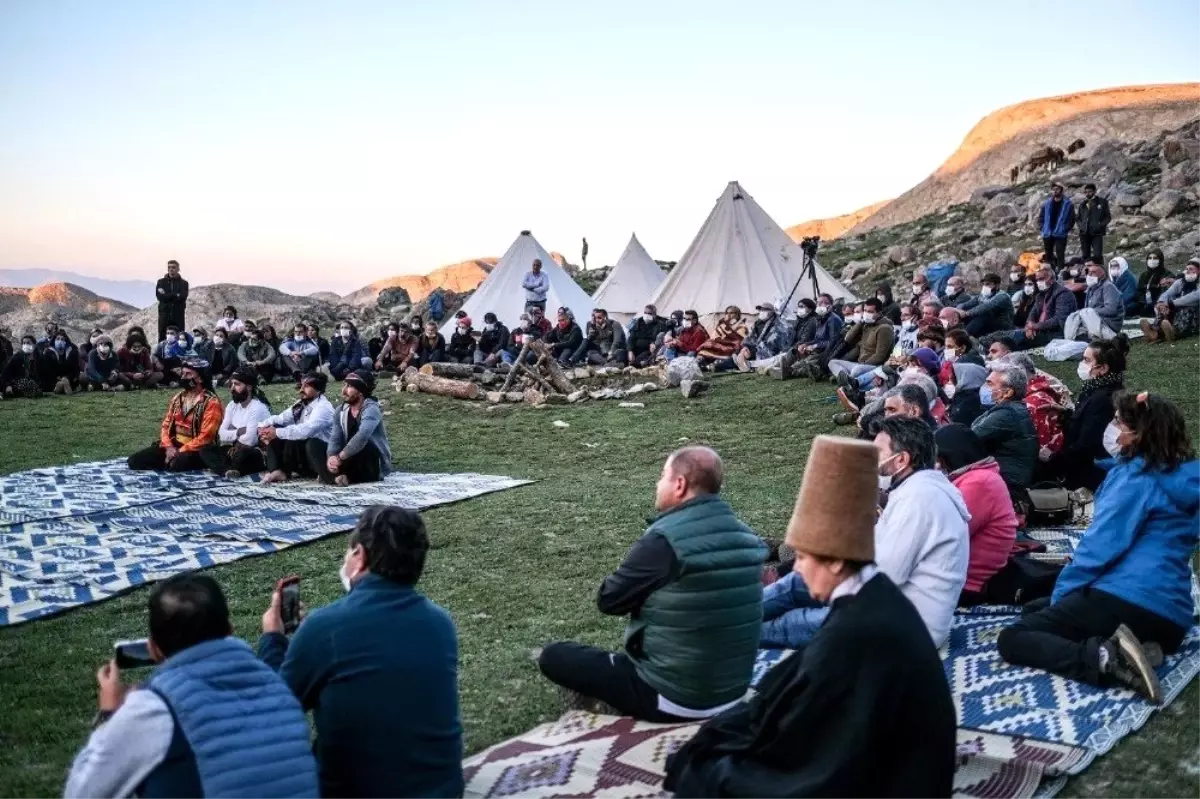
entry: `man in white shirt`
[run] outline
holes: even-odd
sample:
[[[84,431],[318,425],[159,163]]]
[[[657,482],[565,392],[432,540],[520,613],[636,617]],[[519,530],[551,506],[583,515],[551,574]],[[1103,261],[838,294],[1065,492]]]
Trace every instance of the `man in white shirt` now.
[[[531,271],[524,275],[522,285],[525,290],[525,306],[527,310],[531,307],[537,307],[544,312],[546,308],[547,297],[550,286],[548,275],[542,271],[542,263],[540,259],[535,259],[532,264]]]
[[[875,562],[917,609],[937,647],[947,640],[953,614],[966,577],[969,555],[968,512],[960,493],[935,466],[935,447],[932,430],[923,420],[897,416],[881,420],[875,442],[879,455],[879,476],[885,507],[875,526]],[[763,590],[764,623],[760,646],[795,648],[809,643],[829,613],[827,605],[814,599],[798,573],[792,572]]]
[[[266,465],[268,473],[263,478],[264,483],[284,482],[293,474],[308,477],[317,477],[317,463],[325,460],[329,431],[334,419],[334,407],[324,395],[328,378],[322,373],[313,373],[302,377],[299,392],[299,400],[283,412],[267,419],[258,430],[259,438],[266,446]]]
[[[264,396],[258,390],[258,372],[252,368],[242,367],[233,373],[230,383],[232,401],[226,406],[222,423],[218,433],[218,442],[204,448],[200,453],[206,468],[230,478],[261,472],[265,467],[265,458],[259,447],[259,426],[267,421],[271,415]]]

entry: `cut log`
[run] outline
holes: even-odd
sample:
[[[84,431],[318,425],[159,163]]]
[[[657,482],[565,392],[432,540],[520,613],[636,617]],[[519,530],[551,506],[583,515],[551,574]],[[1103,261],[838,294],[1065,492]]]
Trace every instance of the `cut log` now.
[[[509,392],[520,370],[512,367],[509,372],[503,385],[501,391],[505,393]],[[516,360],[516,364],[523,364],[532,342],[527,339],[523,345]]]
[[[539,360],[539,364],[548,376],[551,383],[558,392],[564,394],[569,394],[577,390],[562,368],[550,355],[550,350],[544,342],[538,341],[533,344],[535,352],[539,352],[543,356]]]
[[[524,401],[525,397],[524,392],[517,391],[503,392],[505,401],[512,403],[519,403]]]
[[[561,394],[553,393],[551,394],[547,394],[544,399],[545,404],[550,405],[564,405],[568,403],[568,398]]]
[[[415,385],[420,392],[463,399],[477,399],[481,394],[482,389],[477,383],[450,379],[417,372],[410,380],[410,385]]]
[[[523,398],[525,403],[531,405],[539,405],[544,403],[546,395],[535,389],[527,389],[524,393]]]
[[[588,392],[585,390],[579,390],[567,396],[568,403],[575,403],[588,397]]]
[[[549,392],[553,392],[554,388],[552,384],[538,373],[535,368],[521,363],[519,367],[526,377],[533,381],[534,384]]]
[[[427,363],[420,367],[419,371],[423,374],[444,377],[460,379],[472,379],[475,375],[474,366],[471,364],[449,363]]]
[[[502,402],[504,398],[503,392],[495,391],[491,391],[486,393],[486,398],[488,402],[493,404]]]

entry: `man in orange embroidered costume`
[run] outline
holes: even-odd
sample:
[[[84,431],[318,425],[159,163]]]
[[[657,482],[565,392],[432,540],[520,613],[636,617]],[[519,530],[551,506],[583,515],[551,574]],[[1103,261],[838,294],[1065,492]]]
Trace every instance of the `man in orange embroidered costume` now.
[[[171,399],[163,422],[159,441],[131,455],[128,460],[128,467],[133,470],[166,470],[174,472],[197,471],[206,468],[199,452],[207,446],[216,443],[223,416],[221,402],[212,389],[208,362],[197,357],[183,360],[181,376],[182,389]]]

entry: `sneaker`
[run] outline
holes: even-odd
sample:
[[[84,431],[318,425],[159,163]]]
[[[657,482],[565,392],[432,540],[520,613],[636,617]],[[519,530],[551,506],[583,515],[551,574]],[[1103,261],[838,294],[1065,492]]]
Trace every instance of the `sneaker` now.
[[[1108,659],[1102,671],[1116,682],[1142,696],[1155,705],[1161,705],[1163,698],[1161,687],[1153,666],[1147,653],[1130,629],[1122,624],[1117,629],[1113,636],[1102,644],[1108,654]],[[1158,655],[1161,658],[1161,648]]]
[[[240,473],[236,470],[231,469],[224,472],[224,477],[230,479],[235,479],[241,477]]]
[[[751,371],[749,364],[747,359],[739,353],[732,356],[732,360],[739,371],[743,373],[747,373]]]
[[[839,426],[847,426],[855,424],[858,418],[859,414],[856,412],[845,411],[847,412],[840,412],[833,415],[832,420],[833,424]]]
[[[767,376],[773,379],[782,381],[787,379],[791,376],[780,367],[774,367],[767,370]]]
[[[602,715],[611,715],[618,716],[623,715],[603,701],[584,695],[574,690],[560,687],[560,693],[564,710],[569,711],[579,711]]]
[[[1168,343],[1173,343],[1176,338],[1176,332],[1171,322],[1164,320],[1160,322],[1160,331],[1164,340]]]
[[[127,388],[123,385],[120,384],[113,387],[112,390],[114,392],[124,392]]]
[[[1155,642],[1142,642],[1142,649],[1145,654],[1148,661],[1153,668],[1157,669],[1162,665],[1165,659],[1163,650],[1159,644]]]
[[[844,387],[839,387],[837,391],[837,397],[842,406],[849,412],[857,415],[861,408],[853,401]]]
[[[834,379],[834,383],[840,387],[849,390],[857,387],[857,383],[847,372],[839,372]]]
[[[1152,324],[1151,320],[1143,319],[1140,322],[1140,327],[1144,338],[1147,343],[1156,343],[1159,337],[1159,333]]]

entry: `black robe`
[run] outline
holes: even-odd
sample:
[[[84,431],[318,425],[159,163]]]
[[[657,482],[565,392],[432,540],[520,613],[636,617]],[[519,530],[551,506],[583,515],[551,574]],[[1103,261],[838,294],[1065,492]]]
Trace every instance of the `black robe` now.
[[[951,796],[956,760],[956,715],[941,661],[926,627],[912,605],[886,575],[878,573],[854,595],[837,599],[825,624],[804,651],[793,655],[766,674],[755,697],[709,720],[688,743],[668,759],[664,788],[680,797]]]

